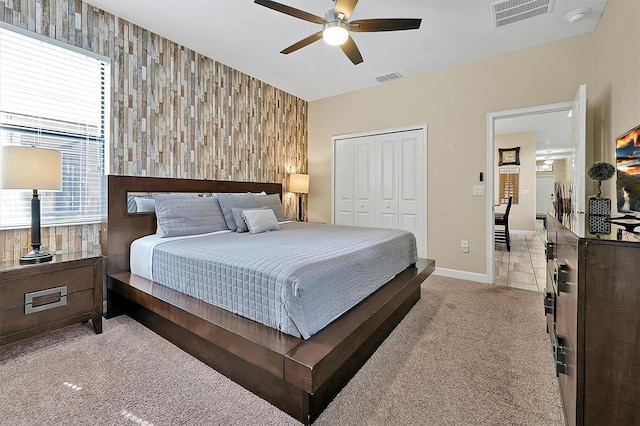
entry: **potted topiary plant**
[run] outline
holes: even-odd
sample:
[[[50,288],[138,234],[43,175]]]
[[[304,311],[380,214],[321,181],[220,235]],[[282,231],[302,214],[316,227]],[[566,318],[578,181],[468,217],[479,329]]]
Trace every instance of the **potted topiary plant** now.
[[[594,162],[587,170],[587,176],[592,180],[598,182],[598,194],[592,197],[600,199],[604,197],[601,196],[601,182],[609,179],[614,176],[616,170],[614,166],[606,162],[601,161],[599,162]]]
[[[606,234],[610,233],[610,223],[609,221],[611,209],[611,200],[606,197],[602,197],[601,185],[602,181],[608,180],[615,175],[616,170],[614,166],[606,162],[600,161],[592,163],[587,170],[586,174],[592,180],[598,182],[598,193],[589,197],[588,218],[589,232],[593,234]]]

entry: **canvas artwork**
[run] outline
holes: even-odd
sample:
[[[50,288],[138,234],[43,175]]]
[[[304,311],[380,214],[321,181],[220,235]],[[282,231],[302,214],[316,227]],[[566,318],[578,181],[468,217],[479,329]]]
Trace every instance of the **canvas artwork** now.
[[[616,143],[617,193],[617,199],[618,211],[621,213],[640,212],[640,125],[621,136],[617,138]]]

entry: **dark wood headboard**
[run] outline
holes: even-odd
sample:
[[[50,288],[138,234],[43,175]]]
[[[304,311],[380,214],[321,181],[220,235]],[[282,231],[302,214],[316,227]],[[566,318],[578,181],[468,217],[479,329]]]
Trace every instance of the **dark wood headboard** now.
[[[166,192],[211,193],[238,192],[255,192],[278,193],[282,200],[282,183],[264,183],[206,180],[163,178],[107,175],[107,223],[103,226],[102,243],[103,241],[102,253],[107,259],[107,274],[125,271],[129,271],[129,258],[130,244],[136,239],[154,233],[156,229],[156,218],[154,213],[127,213],[127,193],[132,192],[147,192],[151,193]]]

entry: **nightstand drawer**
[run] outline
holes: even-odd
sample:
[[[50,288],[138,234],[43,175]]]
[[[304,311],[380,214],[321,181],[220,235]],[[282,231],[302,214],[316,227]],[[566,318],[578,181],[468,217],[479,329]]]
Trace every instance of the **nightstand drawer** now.
[[[0,335],[5,336],[9,336],[16,333],[45,325],[54,324],[59,321],[70,319],[86,314],[88,320],[92,312],[96,312],[94,292],[93,288],[89,289],[67,294],[65,303],[51,308],[29,313],[25,313],[25,304],[0,309]],[[46,305],[36,304],[41,307]]]
[[[0,263],[0,345],[4,344],[77,323],[91,320],[96,333],[102,333],[102,320],[103,258],[98,255],[83,253],[70,253],[62,255],[56,255],[52,262],[26,266],[14,262]]]
[[[94,268],[91,266],[72,268],[52,272],[35,274],[18,278],[6,280],[0,286],[0,309],[18,305],[25,306],[25,295],[39,291],[60,287],[66,287],[66,293],[69,294],[76,292],[93,288],[94,284]],[[38,267],[34,267],[35,272]]]

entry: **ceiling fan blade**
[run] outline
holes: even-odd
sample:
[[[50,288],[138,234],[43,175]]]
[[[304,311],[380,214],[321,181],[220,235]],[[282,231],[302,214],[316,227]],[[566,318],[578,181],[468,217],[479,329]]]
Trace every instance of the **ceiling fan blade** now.
[[[323,18],[298,9],[269,0],[255,0],[254,3],[291,16],[307,21],[314,23],[320,24],[324,24],[325,20]]]
[[[340,46],[343,51],[346,55],[352,62],[355,66],[356,65],[363,62],[363,59],[359,50],[351,36],[349,36],[346,42]]]
[[[293,52],[306,46],[322,38],[322,32],[318,32],[302,40],[301,40],[294,44],[279,52],[283,54],[288,54]]]
[[[334,10],[334,14],[337,18],[339,14],[343,14],[345,16],[341,19],[345,20],[348,19],[351,14],[356,6],[359,0],[336,0],[336,4]]]
[[[421,23],[421,19],[392,19],[373,19],[357,20],[349,23],[349,30],[357,32],[376,32],[389,31],[408,30],[419,29]]]

